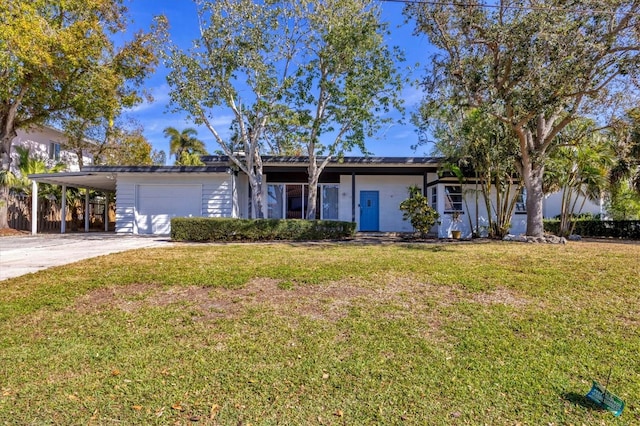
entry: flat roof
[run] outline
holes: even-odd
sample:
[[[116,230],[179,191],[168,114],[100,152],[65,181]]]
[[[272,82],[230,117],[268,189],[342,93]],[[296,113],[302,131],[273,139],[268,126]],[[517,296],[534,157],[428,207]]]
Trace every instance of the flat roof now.
[[[230,169],[231,163],[228,156],[202,156],[203,166],[84,166],[80,172],[66,172],[28,175],[28,177],[36,182],[114,192],[116,188],[117,175],[125,173],[156,173],[167,174],[190,173],[227,173]],[[332,158],[327,165],[325,173],[344,173],[344,168],[362,174],[420,174],[429,171],[435,171],[443,162],[443,157],[364,157],[352,157]],[[308,165],[309,159],[305,156],[263,156],[262,161],[267,173],[288,173],[300,170]]]
[[[228,167],[214,166],[84,166],[80,172],[68,172],[37,174],[28,175],[28,178],[39,183],[44,183],[104,191],[114,192],[116,189],[117,174],[124,173],[226,173],[229,169]]]
[[[100,191],[107,191],[112,192],[116,190],[116,176],[112,173],[99,173],[82,171],[80,172],[66,172],[56,173],[36,174],[28,175],[28,178],[39,183],[45,183],[63,186],[67,186],[81,188],[87,188]]]
[[[351,157],[334,157],[327,163],[334,167],[342,166],[347,167],[356,165],[371,166],[379,165],[380,166],[438,166],[444,161],[444,157],[396,157],[355,156]],[[262,156],[262,161],[264,165],[307,165],[309,162],[309,157],[305,156]],[[201,159],[206,164],[229,164],[230,160],[229,156],[202,156]],[[322,161],[325,157],[318,157],[318,162]]]

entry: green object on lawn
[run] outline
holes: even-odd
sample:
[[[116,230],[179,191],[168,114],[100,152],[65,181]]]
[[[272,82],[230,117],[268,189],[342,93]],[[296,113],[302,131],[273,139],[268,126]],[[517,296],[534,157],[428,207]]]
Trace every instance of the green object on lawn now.
[[[624,408],[625,402],[615,395],[607,391],[606,386],[604,387],[594,380],[593,382],[592,388],[586,396],[586,398],[592,401],[597,405],[612,412],[616,416],[620,416]]]

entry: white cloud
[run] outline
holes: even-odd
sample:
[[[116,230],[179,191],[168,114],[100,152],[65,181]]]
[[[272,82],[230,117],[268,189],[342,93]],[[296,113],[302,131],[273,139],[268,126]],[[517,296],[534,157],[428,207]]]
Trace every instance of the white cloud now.
[[[159,107],[166,108],[169,102],[170,98],[169,94],[170,90],[169,86],[166,84],[162,84],[162,85],[150,88],[149,92],[153,98],[151,102],[145,99],[143,102],[129,109],[125,110],[125,113],[134,114],[149,110],[154,109]]]
[[[406,107],[409,108],[417,106],[422,100],[424,96],[424,92],[421,88],[414,85],[411,85],[404,88],[401,95],[402,98]]]

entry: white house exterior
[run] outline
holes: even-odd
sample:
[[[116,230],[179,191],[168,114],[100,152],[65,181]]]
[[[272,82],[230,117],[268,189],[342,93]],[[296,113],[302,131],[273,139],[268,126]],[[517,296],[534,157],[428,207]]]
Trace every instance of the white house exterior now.
[[[178,174],[170,173],[143,173],[123,173],[118,176],[116,194],[116,232],[128,234],[170,234],[170,221],[172,217],[234,217],[233,196],[233,175],[225,172],[215,172],[203,173],[199,172]]]
[[[482,235],[489,221],[482,195],[477,203],[473,184],[461,185],[455,176],[439,175],[442,159],[423,157],[349,157],[330,162],[320,177],[316,219],[356,222],[357,231],[376,232],[413,232],[410,223],[403,220],[399,204],[408,197],[409,186],[418,186],[429,199],[431,204],[440,214],[440,223],[432,229],[431,234],[443,238],[450,237],[453,229],[461,230],[463,237],[470,237],[475,226]],[[116,215],[116,232],[123,234],[148,234],[161,235],[170,233],[170,220],[174,217],[218,217],[247,218],[251,216],[250,193],[247,175],[234,170],[227,157],[208,156],[202,158],[207,166],[147,166],[143,167],[89,166],[78,172],[31,176],[34,181],[102,190],[115,193]],[[305,218],[307,198],[307,160],[303,157],[263,157],[263,215],[268,218]],[[525,232],[526,220],[524,204],[520,201],[511,219],[511,233],[518,234]],[[545,208],[546,216],[553,217],[559,213],[559,205],[555,211]],[[459,215],[458,222],[452,219]]]
[[[11,156],[12,160],[11,165],[11,171],[15,173],[17,170],[17,156],[16,147],[21,147],[28,148],[32,156],[45,160],[48,166],[51,167],[60,162],[65,164],[69,172],[76,172],[80,170],[77,154],[66,149],[67,137],[63,132],[47,126],[40,126],[27,129],[17,129],[17,135],[12,142]],[[83,164],[86,165],[92,164],[92,157],[89,153],[83,152]]]

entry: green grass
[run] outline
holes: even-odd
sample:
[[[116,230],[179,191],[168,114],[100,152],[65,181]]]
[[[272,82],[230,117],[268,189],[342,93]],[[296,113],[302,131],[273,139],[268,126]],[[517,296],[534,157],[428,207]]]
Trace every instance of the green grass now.
[[[431,245],[282,244],[188,245],[115,254],[6,281],[0,283],[0,424],[272,424],[499,425],[640,424],[640,245],[584,242],[561,246],[507,243]],[[593,378],[603,382],[612,366],[611,390],[628,404],[620,418],[589,406],[584,399]]]

